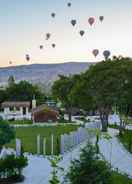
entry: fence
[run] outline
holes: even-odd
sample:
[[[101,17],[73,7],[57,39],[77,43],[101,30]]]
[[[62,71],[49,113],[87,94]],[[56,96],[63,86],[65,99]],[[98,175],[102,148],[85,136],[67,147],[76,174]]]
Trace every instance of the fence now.
[[[51,134],[48,138],[37,135],[36,144],[35,142],[36,148],[36,154],[39,155],[49,155],[62,154],[62,155],[69,151],[78,145],[87,140],[91,141],[90,140],[94,137],[95,137],[95,131],[92,131],[92,129],[94,130],[101,127],[99,122],[93,122],[91,123],[87,123],[85,126],[85,128],[81,127],[76,131],[72,132],[69,134],[64,134],[59,137],[55,135]],[[17,154],[20,154],[21,149],[20,146],[21,142],[18,140],[15,142],[17,143],[16,148]]]
[[[61,146],[60,144],[61,149],[61,153],[62,155],[74,148],[76,146],[87,140],[90,141],[92,141],[90,140],[94,137],[95,133],[94,131],[91,131],[85,128],[82,128],[82,127],[77,130],[79,131],[74,132],[69,133],[71,134],[67,134],[61,135]]]

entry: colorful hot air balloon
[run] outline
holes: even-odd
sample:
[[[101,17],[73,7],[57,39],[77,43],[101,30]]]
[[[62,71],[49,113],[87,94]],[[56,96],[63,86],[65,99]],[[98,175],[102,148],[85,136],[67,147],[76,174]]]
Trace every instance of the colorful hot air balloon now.
[[[94,17],[90,17],[88,20],[89,23],[92,27],[93,23],[94,25],[95,19]]]
[[[53,43],[52,46],[54,49],[56,46],[56,44]]]
[[[51,36],[51,34],[50,33],[46,33],[46,40],[49,40]]]
[[[108,59],[111,54],[112,53],[108,50],[105,50],[103,53],[103,55],[106,61]]]
[[[30,61],[30,57],[27,53],[26,55],[26,60],[29,61]]]
[[[71,23],[74,27],[75,26],[77,22],[74,18],[72,21],[71,19]]]
[[[55,18],[56,14],[57,13],[52,12],[54,13],[51,13],[52,18]]]
[[[99,50],[98,49],[94,49],[92,52],[95,57],[97,57],[99,53]]]
[[[72,5],[70,1],[67,5],[68,7],[72,7],[70,6]]]
[[[86,32],[82,30],[79,32],[82,37],[85,33]]]
[[[43,49],[43,45],[41,45],[38,47],[42,50]]]
[[[104,16],[100,16],[99,19],[101,22],[104,20]]]

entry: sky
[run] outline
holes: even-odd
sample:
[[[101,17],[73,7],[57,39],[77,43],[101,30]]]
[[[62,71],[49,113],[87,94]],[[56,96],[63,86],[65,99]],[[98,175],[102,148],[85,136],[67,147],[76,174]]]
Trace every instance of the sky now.
[[[12,65],[17,65],[37,63],[56,63],[73,61],[82,62],[86,62],[101,61],[103,58],[102,54],[104,50],[110,50],[112,55],[120,55],[132,57],[132,8],[132,0],[21,0],[0,0],[0,24],[1,22],[0,31],[0,67],[8,66],[10,61],[12,61]],[[88,17],[95,17],[95,24],[91,28],[88,22]],[[100,53],[96,59],[92,54],[92,49],[99,49]],[[52,35],[49,41],[45,41],[45,34],[49,31]],[[74,28],[69,22],[73,19],[77,19],[77,24]],[[30,55],[31,60],[28,63],[25,58],[26,53]],[[85,34],[82,38],[79,34],[79,30],[84,30]],[[104,19],[103,23],[100,22],[98,17],[103,15]],[[68,1],[72,3],[72,7],[68,9],[67,5]],[[51,16],[52,11],[56,13],[55,20]],[[45,49],[40,50],[38,45],[43,45]],[[56,49],[51,47],[52,43],[56,43]]]

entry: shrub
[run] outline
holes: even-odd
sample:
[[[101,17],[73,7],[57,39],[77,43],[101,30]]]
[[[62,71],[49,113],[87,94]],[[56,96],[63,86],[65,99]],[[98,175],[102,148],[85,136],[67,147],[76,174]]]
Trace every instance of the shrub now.
[[[23,156],[19,157],[15,157],[15,155],[10,155],[5,158],[3,159],[0,159],[0,179],[5,178],[10,178],[16,176],[21,176],[22,172],[22,169],[27,166],[27,158],[26,158]]]
[[[96,148],[89,144],[82,150],[81,156],[80,154],[80,158],[81,159],[72,161],[70,169],[66,176],[66,181],[70,181],[71,184],[110,184],[111,182],[111,171],[109,165],[104,161],[100,160],[96,153]]]
[[[52,158],[49,158],[50,163],[52,168],[51,177],[50,181],[48,182],[51,184],[60,184],[60,181],[58,175],[59,171],[62,171],[60,172],[64,171],[64,169],[60,167],[58,166],[60,165],[58,165],[62,158],[60,156],[56,156]]]
[[[6,144],[7,143],[8,143],[13,139],[15,138],[15,133],[13,128],[9,126],[9,124],[5,121],[0,121],[0,149],[1,151],[2,146]]]

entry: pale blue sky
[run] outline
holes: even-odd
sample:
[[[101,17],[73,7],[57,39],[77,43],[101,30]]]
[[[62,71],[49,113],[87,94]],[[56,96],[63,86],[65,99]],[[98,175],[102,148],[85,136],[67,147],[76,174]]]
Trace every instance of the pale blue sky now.
[[[132,0],[60,0],[0,0],[0,21],[1,25],[0,30],[0,66],[8,66],[10,59],[14,65],[27,64],[25,60],[25,54],[30,54],[31,58],[30,63],[53,63],[57,62],[80,61],[98,61],[102,59],[102,52],[106,49],[111,50],[112,55],[118,55],[120,54],[132,57],[132,35]],[[96,23],[91,29],[88,23],[88,18],[93,15],[96,19]],[[100,50],[100,55],[95,59],[91,53],[95,48]],[[45,42],[45,32],[51,32],[52,34],[51,40]],[[78,23],[74,29],[70,24],[70,20],[74,18],[77,19]],[[86,31],[85,37],[81,38],[78,33],[81,29]],[[99,22],[98,18],[100,15],[104,15],[105,19],[103,23]],[[52,11],[57,13],[56,18],[53,20],[50,15]],[[39,47],[40,43],[44,45],[44,50],[40,52]],[[57,48],[52,50],[51,44],[56,42]],[[72,7],[68,8],[66,3],[70,1],[72,3]]]

